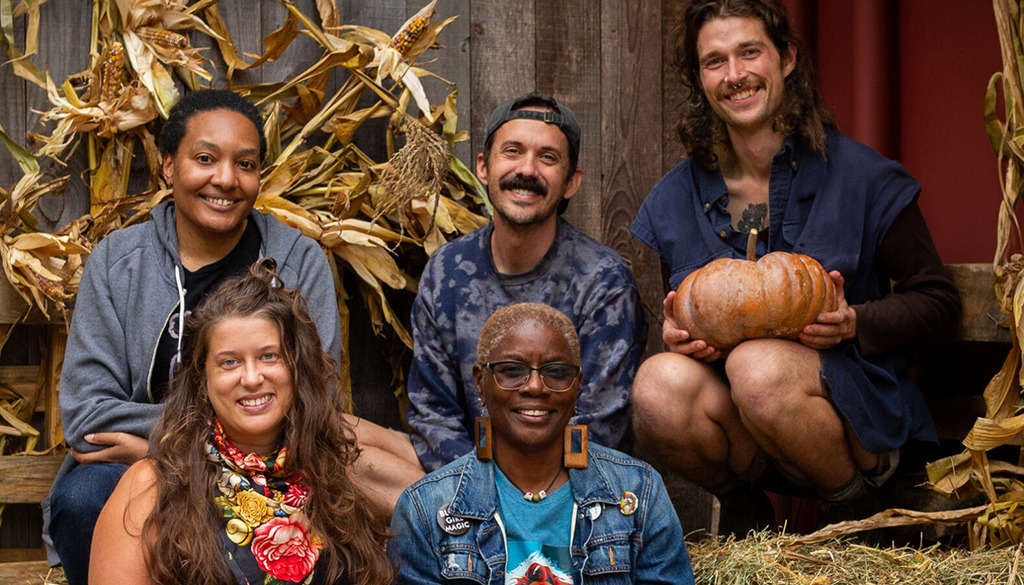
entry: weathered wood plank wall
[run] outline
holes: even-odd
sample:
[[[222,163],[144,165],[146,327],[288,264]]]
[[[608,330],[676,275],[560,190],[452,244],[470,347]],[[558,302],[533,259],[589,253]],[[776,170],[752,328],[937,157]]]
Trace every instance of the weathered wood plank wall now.
[[[639,205],[653,184],[683,156],[674,135],[675,109],[681,90],[674,73],[666,68],[674,23],[688,2],[669,0],[439,0],[436,7],[442,17],[460,15],[438,39],[447,48],[427,56],[436,60],[429,69],[459,87],[459,127],[470,130],[471,141],[458,145],[456,153],[471,169],[483,145],[485,125],[492,109],[503,100],[533,89],[553,94],[575,111],[583,129],[580,164],[584,171],[582,189],[569,207],[566,218],[588,234],[614,247],[633,264],[645,303],[651,310],[649,352],[660,350],[661,277],[657,257],[627,233]],[[52,0],[42,6],[43,32],[35,63],[47,66],[55,80],[86,68],[91,3]],[[272,1],[221,0],[218,7],[239,49],[253,55],[262,52],[262,39],[281,25],[286,9]],[[17,140],[27,131],[39,131],[38,115],[30,110],[45,110],[44,92],[16,78],[8,66],[0,67],[0,124]],[[366,25],[392,33],[426,0],[337,0],[340,22]],[[254,70],[236,73],[236,84],[287,79],[309,66],[318,55],[311,40],[301,37],[281,59]],[[64,200],[43,201],[40,208],[52,229],[85,212],[89,206],[81,180]],[[218,64],[213,86],[224,87],[224,66],[210,38],[194,33],[193,44],[211,47],[206,54]],[[9,186],[22,174],[6,151],[0,151],[0,185]],[[435,79],[423,80],[433,103],[442,100],[449,85]],[[697,497],[691,526],[705,525],[706,495]],[[354,387],[389,383],[386,371],[360,380]],[[315,0],[294,1],[306,14],[315,14]],[[379,347],[369,343],[364,357],[370,361]],[[76,175],[81,173],[81,156],[72,167]],[[328,92],[344,80],[332,79]],[[393,416],[379,415],[383,422],[393,422]],[[23,17],[15,23],[23,31]],[[357,368],[362,375],[372,368]]]

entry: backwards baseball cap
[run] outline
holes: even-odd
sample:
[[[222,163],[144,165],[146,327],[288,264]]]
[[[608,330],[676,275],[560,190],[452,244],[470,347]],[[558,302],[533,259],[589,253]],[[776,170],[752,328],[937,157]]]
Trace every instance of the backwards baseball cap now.
[[[487,126],[485,141],[490,142],[494,133],[505,123],[512,120],[521,119],[536,120],[557,126],[567,138],[571,160],[578,160],[580,143],[580,126],[573,112],[554,98],[546,94],[538,92],[532,92],[507,101],[501,104],[493,111]],[[545,107],[554,111],[540,111],[521,109],[525,107]]]

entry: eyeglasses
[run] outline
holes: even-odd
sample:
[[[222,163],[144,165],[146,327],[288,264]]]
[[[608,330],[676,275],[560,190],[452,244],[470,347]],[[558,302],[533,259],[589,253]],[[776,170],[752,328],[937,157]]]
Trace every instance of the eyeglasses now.
[[[558,362],[550,362],[537,367],[533,367],[521,362],[508,360],[480,364],[491,370],[495,383],[504,390],[518,390],[527,384],[534,371],[538,371],[545,388],[553,392],[562,392],[568,390],[574,383],[581,372],[581,367],[573,364]]]

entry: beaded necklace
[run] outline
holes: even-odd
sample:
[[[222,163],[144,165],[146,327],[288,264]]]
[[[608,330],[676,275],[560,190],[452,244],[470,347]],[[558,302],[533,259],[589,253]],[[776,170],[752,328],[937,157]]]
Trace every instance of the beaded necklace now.
[[[557,479],[560,475],[563,468],[559,466],[559,468],[549,484],[546,488],[536,493],[529,491],[524,491],[524,499],[536,503],[545,499],[548,495],[549,491]]]

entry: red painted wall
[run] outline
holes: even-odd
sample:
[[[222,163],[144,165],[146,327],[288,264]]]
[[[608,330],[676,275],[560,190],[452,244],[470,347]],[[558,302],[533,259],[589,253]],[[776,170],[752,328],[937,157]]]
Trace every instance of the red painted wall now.
[[[955,0],[785,0],[798,23],[815,28],[808,34],[800,30],[814,53],[821,91],[836,113],[843,131],[902,163],[922,184],[920,204],[942,257],[947,263],[990,262],[994,254],[997,211],[1001,199],[995,158],[982,122],[982,101],[990,76],[1002,68],[992,4],[988,2]]]
[[[991,4],[986,2],[955,0],[932,0],[928,2],[902,2],[900,18],[900,159],[922,184],[921,206],[945,262],[991,262],[995,250],[997,213],[1001,198],[996,158],[984,128],[982,112],[982,101],[990,76],[1002,68],[998,37]]]

